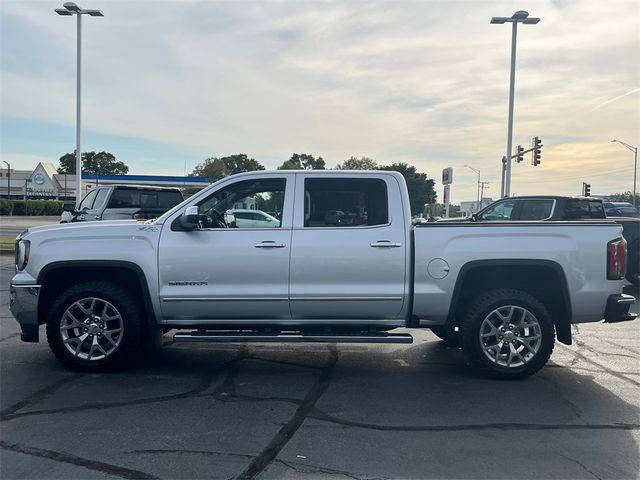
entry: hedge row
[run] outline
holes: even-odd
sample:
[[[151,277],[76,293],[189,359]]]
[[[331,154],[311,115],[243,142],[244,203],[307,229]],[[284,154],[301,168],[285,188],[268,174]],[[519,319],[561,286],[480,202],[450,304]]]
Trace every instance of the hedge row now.
[[[13,215],[16,216],[46,216],[59,215],[62,213],[64,201],[54,200],[27,200],[26,202],[23,200],[5,200],[0,200],[0,215],[7,216]]]

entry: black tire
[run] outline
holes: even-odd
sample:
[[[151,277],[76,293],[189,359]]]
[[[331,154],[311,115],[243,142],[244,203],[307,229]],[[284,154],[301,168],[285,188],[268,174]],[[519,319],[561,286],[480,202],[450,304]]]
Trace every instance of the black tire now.
[[[460,333],[455,331],[447,326],[441,325],[443,326],[434,326],[430,327],[433,333],[442,340],[447,346],[456,348],[460,346]]]
[[[148,351],[151,343],[145,333],[141,308],[139,302],[125,289],[113,283],[105,281],[90,281],[73,286],[63,292],[51,307],[46,326],[47,337],[50,348],[59,361],[71,369],[86,372],[100,372],[123,368],[132,364],[141,353]],[[115,347],[110,343],[106,342],[107,334],[101,339],[109,355],[96,359],[90,358],[93,352],[89,352],[89,358],[85,359],[73,354],[65,344],[61,329],[64,322],[69,322],[71,318],[64,313],[83,299],[95,299],[99,302],[109,302],[109,314],[117,313],[121,320],[114,320],[121,325],[121,331],[116,337],[118,343]],[[77,341],[83,333],[78,329],[70,329],[71,334],[66,334],[74,340],[76,348],[80,344],[80,355],[87,355],[84,350],[91,346],[86,340]],[[83,323],[89,318],[77,307],[73,312],[74,317],[86,316],[77,319]],[[110,320],[102,322],[109,328],[107,322],[114,322]],[[94,324],[103,321],[94,319]]]
[[[467,310],[462,328],[462,344],[464,355],[473,368],[489,376],[502,379],[521,379],[532,375],[542,368],[548,361],[554,348],[555,336],[553,323],[550,315],[544,305],[530,294],[521,291],[509,289],[496,289],[480,295]],[[539,328],[539,340],[532,341],[537,347],[535,353],[525,347],[522,339],[532,342],[530,335],[535,336],[535,327],[521,330],[517,328],[510,330],[507,326],[507,333],[503,333],[497,328],[495,336],[487,337],[494,330],[487,330],[488,323],[483,323],[491,317],[491,325],[499,323],[500,318],[493,313],[500,308],[505,308],[502,313],[507,312],[506,307],[515,306],[514,316],[520,315],[522,319],[520,325],[524,325],[526,310],[533,316],[528,318],[530,322],[536,321]],[[508,354],[507,365],[511,360],[511,344],[503,342],[510,338],[520,358],[510,367],[499,363],[504,363],[502,355]],[[494,340],[497,346],[502,345],[497,349],[490,349]],[[495,359],[489,359],[492,354]],[[517,365],[520,360],[523,365]],[[480,337],[483,332],[485,337]]]

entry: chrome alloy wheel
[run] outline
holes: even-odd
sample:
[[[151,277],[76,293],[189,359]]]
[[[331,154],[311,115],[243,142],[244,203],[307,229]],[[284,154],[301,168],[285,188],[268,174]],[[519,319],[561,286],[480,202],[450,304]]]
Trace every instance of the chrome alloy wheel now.
[[[60,325],[60,332],[63,343],[68,352],[81,359],[91,361],[101,360],[113,354],[121,343],[123,331],[123,322],[122,317],[116,308],[111,303],[99,298],[90,297],[81,299],[70,305],[64,313]]]
[[[507,305],[495,309],[486,316],[481,324],[479,341],[484,355],[492,362],[500,366],[510,368],[521,367],[533,359],[541,346],[542,336],[540,324],[532,312],[520,306],[512,305]]]

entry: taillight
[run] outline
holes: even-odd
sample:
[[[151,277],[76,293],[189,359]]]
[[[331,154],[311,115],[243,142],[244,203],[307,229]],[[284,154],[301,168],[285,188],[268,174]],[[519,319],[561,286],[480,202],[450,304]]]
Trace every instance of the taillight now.
[[[608,242],[607,249],[607,279],[612,280],[619,280],[625,277],[626,272],[627,250],[627,241],[623,238],[622,238]]]
[[[137,220],[145,220],[145,218],[143,214],[139,213],[135,213],[134,215],[133,213],[132,219]]]

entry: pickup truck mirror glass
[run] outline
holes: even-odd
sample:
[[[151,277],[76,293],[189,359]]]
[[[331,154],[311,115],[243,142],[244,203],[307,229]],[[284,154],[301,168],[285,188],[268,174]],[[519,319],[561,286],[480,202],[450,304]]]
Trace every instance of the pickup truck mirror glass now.
[[[195,230],[199,225],[199,211],[198,206],[188,206],[183,214],[180,218],[180,223],[181,227],[185,230]]]

